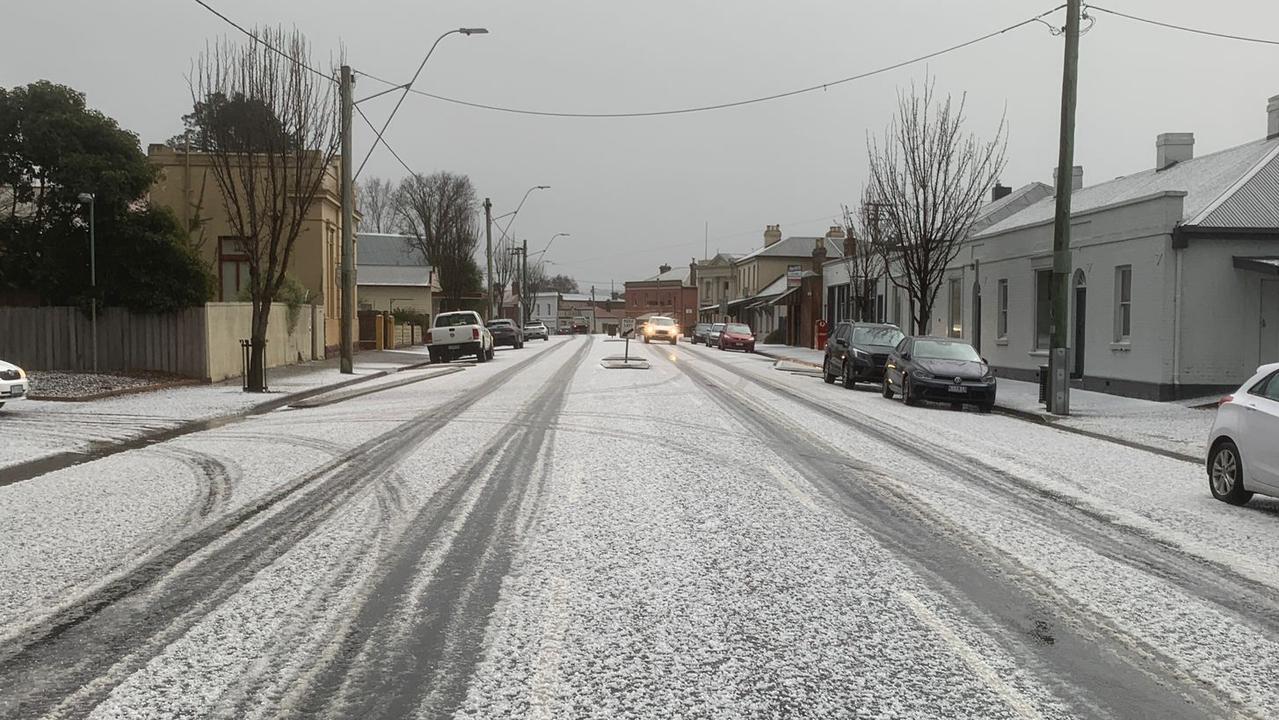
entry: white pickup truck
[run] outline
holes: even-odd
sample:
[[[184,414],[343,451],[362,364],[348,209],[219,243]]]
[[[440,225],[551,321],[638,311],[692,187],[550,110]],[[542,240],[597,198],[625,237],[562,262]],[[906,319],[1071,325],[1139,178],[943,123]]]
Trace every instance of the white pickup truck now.
[[[449,362],[461,356],[475,355],[478,362],[486,362],[494,357],[494,339],[476,311],[456,311],[438,314],[435,318],[433,325],[427,335],[428,352],[433,363]]]

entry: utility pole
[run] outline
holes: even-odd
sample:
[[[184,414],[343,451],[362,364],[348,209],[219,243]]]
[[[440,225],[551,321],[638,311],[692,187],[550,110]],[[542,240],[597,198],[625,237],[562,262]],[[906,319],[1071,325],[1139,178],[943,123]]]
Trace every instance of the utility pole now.
[[[1063,73],[1059,160],[1057,170],[1053,268],[1050,292],[1052,319],[1051,347],[1049,360],[1048,411],[1058,415],[1068,415],[1070,394],[1068,352],[1068,303],[1071,266],[1070,247],[1070,233],[1075,123],[1077,95],[1081,0],[1068,0]]]
[[[494,294],[492,247],[491,231],[492,225],[492,204],[490,199],[486,197],[483,205],[485,213],[486,253],[486,283],[488,300],[487,307],[488,312],[486,319],[491,319],[497,315],[494,309],[495,300]]]
[[[354,242],[353,235],[354,213],[354,194],[352,169],[353,157],[352,141],[353,83],[351,68],[343,64],[340,79],[341,113],[341,203],[342,225],[341,232],[340,303],[340,373],[353,374],[352,330],[354,322]]]
[[[526,299],[531,293],[528,287],[527,272],[527,238],[522,242],[521,255],[521,276],[522,280],[521,291],[521,325],[528,323],[528,303]]]

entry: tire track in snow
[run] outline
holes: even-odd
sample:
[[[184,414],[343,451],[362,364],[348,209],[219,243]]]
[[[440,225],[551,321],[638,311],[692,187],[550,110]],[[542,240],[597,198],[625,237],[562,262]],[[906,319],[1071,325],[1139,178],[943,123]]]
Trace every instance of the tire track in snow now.
[[[1187,676],[1168,670],[1176,665],[1158,656],[1157,650],[1133,640],[1104,619],[1075,608],[1045,587],[1028,587],[1024,581],[1025,571],[1005,554],[885,483],[876,468],[856,460],[725,381],[667,356],[672,363],[740,423],[751,429],[795,470],[888,550],[905,560],[939,595],[946,597],[1024,668],[1028,668],[1079,716],[1131,717],[1136,711],[1165,719],[1235,716],[1238,707]],[[770,386],[721,362],[710,360],[739,378]],[[856,482],[844,481],[851,471],[861,475]],[[1044,625],[1052,627],[1051,635],[1043,634]]]
[[[0,696],[0,717],[27,718],[56,712],[63,717],[87,714],[112,688],[274,561],[377,480],[388,475],[404,456],[450,421],[451,417],[501,388],[517,374],[558,351],[554,348],[495,374],[488,381],[351,450],[319,468],[279,487],[273,492],[207,524],[128,570],[108,579],[48,615],[0,636],[0,686],[9,691]]]
[[[316,674],[306,695],[288,710],[292,715],[372,718],[413,716],[424,706],[427,717],[446,717],[464,700],[470,678],[482,655],[482,642],[520,533],[518,521],[524,505],[535,507],[549,469],[544,460],[538,478],[530,477],[548,440],[552,424],[563,405],[571,380],[592,345],[585,341],[570,360],[554,374],[494,442],[479,450],[470,466],[455,475],[409,523],[410,530],[396,545],[393,555],[381,564],[383,575],[371,589],[353,624],[339,641],[341,650]],[[415,588],[424,569],[423,562],[452,523],[460,523],[421,591]],[[465,498],[476,496],[468,509],[463,507]]]

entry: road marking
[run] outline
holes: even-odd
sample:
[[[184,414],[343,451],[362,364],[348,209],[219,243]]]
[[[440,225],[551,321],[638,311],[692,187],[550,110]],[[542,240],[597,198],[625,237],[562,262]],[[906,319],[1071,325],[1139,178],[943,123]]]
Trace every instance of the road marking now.
[[[557,717],[553,705],[562,679],[560,671],[561,659],[564,653],[565,637],[569,622],[567,604],[568,582],[565,578],[557,576],[552,579],[550,597],[543,615],[541,644],[530,683],[530,717],[539,720]]]
[[[896,594],[924,624],[936,631],[946,643],[969,667],[980,678],[1014,710],[1023,718],[1030,720],[1042,720],[1042,716],[1032,703],[1005,682],[987,662],[966,642],[961,638],[915,596],[903,590],[898,590]]]
[[[789,476],[777,465],[769,464],[766,469],[774,477],[785,491],[808,509],[816,513],[822,512],[821,508],[813,501],[811,495]]]

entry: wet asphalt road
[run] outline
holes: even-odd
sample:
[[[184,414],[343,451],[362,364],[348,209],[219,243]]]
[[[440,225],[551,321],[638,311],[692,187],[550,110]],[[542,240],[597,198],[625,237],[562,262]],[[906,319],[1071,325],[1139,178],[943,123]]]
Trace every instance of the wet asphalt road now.
[[[1039,717],[1182,718],[1262,717],[1279,702],[1279,557],[1262,544],[1237,552],[1239,539],[1279,529],[1279,515],[1266,506],[1235,519],[1217,507],[1118,498],[1094,487],[1104,479],[1044,457],[1046,446],[1105,465],[1120,457],[1178,485],[1191,482],[1189,464],[997,417],[907,407],[775,370],[758,358],[687,347],[631,347],[653,364],[648,371],[605,371],[597,361],[620,347],[596,338],[560,338],[454,374],[305,409],[274,408],[239,422],[197,428],[44,472],[32,465],[7,486],[5,602],[0,647],[0,717]],[[155,496],[154,522],[119,496],[96,496],[105,481]],[[18,513],[50,513],[42,522],[17,523]]]

